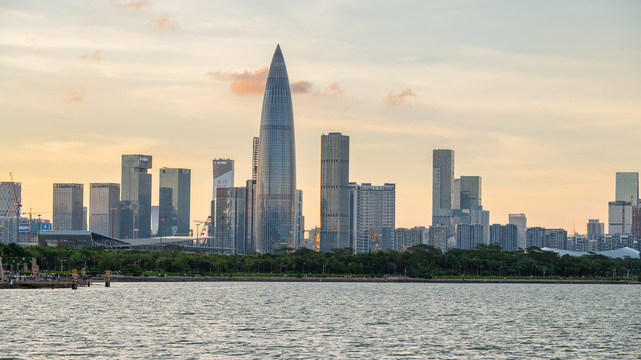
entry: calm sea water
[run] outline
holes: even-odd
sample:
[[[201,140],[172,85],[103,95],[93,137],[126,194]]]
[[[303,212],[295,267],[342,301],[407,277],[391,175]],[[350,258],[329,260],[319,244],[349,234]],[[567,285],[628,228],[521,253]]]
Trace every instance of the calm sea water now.
[[[8,290],[0,291],[0,359],[65,359],[69,358],[112,359],[163,359],[296,358],[313,359],[346,358],[389,359],[396,358],[535,359],[606,359],[641,358],[641,286],[548,284],[489,284],[231,283],[112,283],[111,289],[100,286],[78,289]]]

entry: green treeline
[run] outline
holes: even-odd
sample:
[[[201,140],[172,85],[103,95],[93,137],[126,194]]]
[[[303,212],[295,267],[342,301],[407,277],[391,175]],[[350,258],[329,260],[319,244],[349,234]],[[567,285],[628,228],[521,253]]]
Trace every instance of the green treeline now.
[[[578,257],[562,256],[531,247],[528,251],[508,252],[502,251],[498,245],[481,245],[475,250],[452,249],[443,254],[439,249],[425,245],[414,246],[402,252],[390,250],[364,254],[353,255],[351,249],[336,249],[330,253],[315,252],[307,249],[272,254],[228,255],[180,252],[178,247],[166,247],[164,251],[109,251],[103,247],[77,249],[46,247],[21,247],[15,244],[0,244],[0,252],[6,268],[12,258],[36,258],[41,271],[66,271],[85,267],[89,274],[102,274],[106,269],[129,275],[141,275],[145,273],[161,273],[194,275],[251,274],[297,275],[302,274],[326,275],[381,276],[385,274],[424,278],[448,276],[479,276],[588,277],[622,277],[637,276],[641,271],[641,259],[614,259],[599,255],[586,255]]]

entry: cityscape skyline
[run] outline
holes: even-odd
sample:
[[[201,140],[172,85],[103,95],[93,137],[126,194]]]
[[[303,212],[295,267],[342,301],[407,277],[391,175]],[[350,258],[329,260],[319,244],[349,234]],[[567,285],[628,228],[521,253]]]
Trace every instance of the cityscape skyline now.
[[[396,225],[403,228],[431,224],[430,153],[435,148],[455,149],[459,174],[483,177],[483,206],[491,211],[490,222],[506,224],[509,213],[526,213],[529,225],[581,230],[590,218],[608,222],[608,202],[615,200],[614,172],[638,172],[641,162],[634,149],[641,130],[639,123],[639,55],[637,3],[565,3],[561,8],[543,4],[528,14],[523,4],[467,4],[469,13],[446,3],[426,4],[415,15],[377,2],[360,17],[363,28],[374,41],[365,39],[345,15],[334,19],[340,33],[322,26],[342,10],[350,15],[350,5],[327,5],[316,14],[318,22],[299,22],[303,36],[292,34],[289,26],[278,25],[284,4],[277,3],[274,10],[255,4],[216,28],[226,35],[199,32],[198,28],[236,10],[233,5],[225,5],[220,12],[210,11],[204,3],[181,9],[166,2],[156,1],[146,9],[123,9],[109,2],[85,4],[72,11],[65,4],[29,6],[18,2],[3,2],[0,45],[0,103],[11,121],[5,122],[6,134],[20,134],[23,124],[31,124],[37,131],[7,138],[0,179],[9,181],[9,171],[22,186],[22,208],[44,213],[52,210],[52,183],[83,183],[88,193],[89,183],[119,182],[120,154],[151,154],[161,167],[193,169],[192,199],[191,220],[204,220],[210,212],[211,160],[222,157],[236,160],[236,186],[242,186],[251,173],[251,157],[247,151],[256,133],[261,96],[253,88],[264,86],[268,56],[276,42],[286,45],[292,81],[294,110],[297,121],[298,187],[305,192],[304,212],[308,229],[319,224],[320,134],[339,131],[351,138],[350,182],[396,183]],[[384,10],[407,20],[408,28],[389,36],[378,33],[375,26],[388,17]],[[493,20],[501,30],[513,24],[505,14],[517,15],[520,25],[512,36],[483,28],[480,42],[472,27]],[[166,11],[170,24],[162,28],[149,24],[149,18]],[[152,204],[158,205],[158,178],[152,182]],[[113,43],[125,31],[133,38],[132,42]],[[572,18],[572,29],[554,20]],[[486,19],[469,17],[481,7]],[[106,26],[105,36],[97,33],[95,23]],[[201,51],[199,44],[214,45],[215,51]],[[86,33],[86,39],[76,39],[69,34]],[[423,41],[412,47],[417,32]],[[460,40],[447,45],[451,35]]]

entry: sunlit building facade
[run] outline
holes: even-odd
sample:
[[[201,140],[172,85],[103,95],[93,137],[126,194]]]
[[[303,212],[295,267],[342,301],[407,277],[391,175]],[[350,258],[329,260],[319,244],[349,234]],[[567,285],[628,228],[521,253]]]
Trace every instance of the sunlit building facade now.
[[[83,230],[83,199],[84,185],[73,183],[53,183],[53,230]]]
[[[190,205],[191,173],[191,169],[171,168],[161,168],[159,176],[159,214],[162,224],[162,236],[174,236],[176,235],[185,236],[189,235],[190,225]]]
[[[443,225],[447,227],[448,237],[454,235],[454,230],[452,220],[452,210],[455,206],[454,185],[454,151],[447,149],[435,149],[433,152],[433,175],[432,208],[432,225]]]
[[[147,171],[152,168],[152,157],[149,155],[131,154],[133,155],[122,155],[121,188],[121,200],[119,208],[120,218],[120,236],[123,238],[149,238],[151,235],[151,209],[152,187],[152,175]]]
[[[120,227],[118,209],[120,198],[120,184],[114,183],[90,183],[89,231],[111,237],[112,235],[116,238],[116,232]]]
[[[259,138],[256,192],[256,217],[255,222],[256,250],[261,253],[270,253],[277,249],[284,247],[292,247],[295,242],[295,220],[296,172],[295,139],[293,111],[290,87],[286,66],[280,47],[277,46],[270,66],[264,95]]]
[[[338,133],[330,133],[321,135],[321,179],[320,219],[321,223],[320,250],[324,252],[330,251],[335,248],[344,248],[353,246],[349,232],[350,213],[349,192],[349,137]]]

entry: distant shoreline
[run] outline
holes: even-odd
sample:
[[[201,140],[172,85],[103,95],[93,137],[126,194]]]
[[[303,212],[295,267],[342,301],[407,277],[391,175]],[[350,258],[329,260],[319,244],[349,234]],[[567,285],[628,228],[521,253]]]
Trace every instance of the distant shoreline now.
[[[526,283],[533,284],[606,284],[641,285],[641,282],[630,280],[586,279],[567,279],[563,278],[551,279],[495,278],[437,278],[429,279],[389,276],[391,277],[307,277],[285,276],[203,276],[196,277],[182,276],[176,276],[158,277],[154,276],[144,277],[112,275],[111,282],[230,282],[329,282],[352,283],[455,283],[459,284],[472,283],[497,283],[520,284]],[[95,277],[90,280],[93,282],[104,282],[104,277]]]

